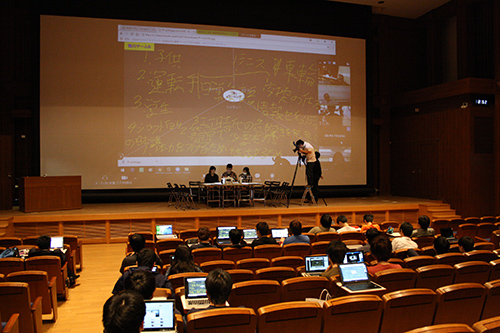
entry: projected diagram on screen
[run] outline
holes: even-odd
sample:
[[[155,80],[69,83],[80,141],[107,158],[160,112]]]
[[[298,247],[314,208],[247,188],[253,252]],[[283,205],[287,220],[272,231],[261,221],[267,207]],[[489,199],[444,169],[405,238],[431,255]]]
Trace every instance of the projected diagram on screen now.
[[[348,140],[351,123],[350,67],[348,62],[339,63],[335,60],[336,45],[334,40],[255,34],[246,34],[218,31],[132,26],[118,26],[119,39],[124,45],[124,66],[125,126],[124,151],[118,162],[119,167],[134,167],[138,172],[158,174],[188,174],[203,175],[209,165],[224,165],[230,162],[236,165],[294,167],[296,157],[291,151],[291,141],[301,137],[316,144],[316,149],[322,152],[322,162],[332,162],[340,154],[342,161],[349,162],[351,149]],[[274,178],[273,172],[263,171],[262,179]]]

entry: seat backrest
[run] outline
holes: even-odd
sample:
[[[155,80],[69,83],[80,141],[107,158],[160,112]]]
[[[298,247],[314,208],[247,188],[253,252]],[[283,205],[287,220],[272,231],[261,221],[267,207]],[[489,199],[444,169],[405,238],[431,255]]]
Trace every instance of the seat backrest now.
[[[490,275],[490,276],[488,280],[489,281],[497,280],[500,279],[500,258],[492,261],[490,261],[491,268]]]
[[[263,268],[270,267],[270,260],[266,258],[250,258],[246,259],[240,260],[236,262],[236,268],[241,269],[248,269],[254,271],[254,272],[259,269]]]
[[[460,283],[473,282],[483,284],[488,281],[490,274],[491,268],[490,264],[485,262],[479,261],[471,261],[459,263],[454,265],[455,271],[456,271],[454,283]]]
[[[500,230],[496,230],[492,232],[490,242],[494,244],[494,249],[496,249],[500,248]]]
[[[373,278],[374,281],[379,284],[386,288],[387,292],[389,292],[406,289],[410,289],[415,287],[416,273],[413,269],[403,268],[400,269],[396,268],[397,269],[391,269],[380,271],[375,274]]]
[[[473,325],[475,322],[480,320],[486,294],[486,289],[483,285],[476,283],[459,283],[438,288],[436,292],[438,296],[438,302],[434,320],[434,324],[455,323],[463,323],[469,325]]]
[[[232,291],[229,297],[228,301],[231,306],[234,307],[244,306],[256,310],[263,306],[280,302],[281,296],[281,286],[278,281],[270,280],[252,280],[248,281],[233,283]]]
[[[204,262],[216,260],[221,260],[222,258],[222,250],[219,248],[198,248],[193,250],[192,251],[193,259],[196,264],[200,264]]]
[[[450,219],[450,223],[449,227],[455,232],[458,232],[458,229],[459,225],[464,224],[465,224],[465,220],[460,218],[456,219]]]
[[[464,253],[464,261],[479,261],[490,262],[490,261],[498,259],[498,256],[490,250],[475,250]]]
[[[428,255],[435,256],[436,254],[436,250],[435,252],[434,246],[428,246],[421,248],[421,250],[420,255]]]
[[[24,237],[22,240],[22,244],[25,245],[37,245],[37,241],[39,237],[40,236],[27,236],[29,237]]]
[[[7,282],[0,284],[0,312],[5,319],[15,313],[19,313],[19,324],[20,332],[30,333],[35,332],[35,330],[32,318],[31,305],[29,286],[27,283],[15,282]]]
[[[463,262],[465,259],[462,253],[458,253],[450,252],[451,253],[446,253],[437,255],[435,256],[437,265],[438,264],[452,265]]]
[[[311,249],[310,244],[300,243],[295,243],[293,244],[287,244],[283,246],[283,256],[299,256],[303,258],[310,255],[311,251]]]
[[[194,332],[207,333],[211,332],[228,333],[232,333],[236,332],[241,333],[255,333],[257,326],[257,317],[253,309],[245,308],[223,308],[217,309],[196,312],[192,313],[187,316],[187,332]]]
[[[236,248],[227,247],[223,249],[222,258],[225,260],[231,260],[235,262],[239,260],[250,258],[252,258],[252,248],[249,246],[244,246],[246,247]]]
[[[64,277],[62,273],[61,267],[60,258],[56,256],[42,256],[38,257],[26,258],[25,263],[26,270],[39,270],[47,272],[49,280],[56,276],[57,294],[66,294],[66,282]]]
[[[434,241],[434,237],[430,236],[426,236],[424,237],[413,237],[412,240],[417,243],[419,249],[429,246],[432,246]]]
[[[25,269],[25,260],[21,258],[0,258],[0,273],[6,275],[13,272],[26,270]]]
[[[406,258],[404,260],[404,267],[407,268],[415,269],[419,267],[425,266],[432,265],[436,263],[436,260],[434,256],[420,255],[422,256],[417,256]]]
[[[42,299],[42,314],[50,314],[52,309],[51,306],[51,296],[49,290],[48,281],[48,276],[47,272],[41,271],[37,271],[29,270],[27,271],[23,271],[10,273],[6,278],[6,282],[23,282],[28,283],[30,292],[30,298],[33,300],[40,296]]]
[[[477,225],[477,224],[481,223],[481,219],[478,217],[466,217],[468,218],[464,218],[465,223],[469,224],[473,224]]]
[[[207,273],[201,272],[187,272],[185,273],[181,273],[170,275],[169,274],[168,279],[171,283],[173,289],[175,290],[180,287],[184,287],[184,278],[187,277],[204,277],[208,275]]]
[[[282,286],[281,297],[282,302],[291,301],[305,301],[306,298],[318,298],[324,289],[329,289],[329,282],[328,278],[324,277],[314,276],[316,277],[297,277],[283,280],[281,283]]]
[[[412,289],[393,292],[383,295],[384,307],[380,329],[380,333],[399,332],[403,332],[420,327],[427,326],[432,324],[437,301],[437,296],[435,292],[429,289]]]
[[[311,244],[311,255],[318,255],[316,254],[324,255],[326,254],[326,250],[328,247],[330,243],[329,241],[318,241]]]
[[[256,258],[266,258],[270,260],[273,258],[282,256],[282,247],[279,245],[270,244],[266,245],[262,245],[256,246],[253,249],[253,257]]]
[[[212,270],[216,268],[220,268],[224,270],[234,269],[236,264],[232,261],[228,260],[215,260],[213,261],[208,261],[200,264],[200,266],[203,270],[203,271],[208,273]]]
[[[482,222],[477,225],[476,237],[489,240],[493,231],[498,230],[498,227],[493,224],[495,223],[487,222]]]
[[[481,319],[485,319],[493,317],[500,315],[500,280],[493,280],[495,281],[490,281],[484,284],[486,291],[486,297]]]
[[[132,232],[128,234],[128,240],[130,243],[130,238],[135,234],[139,234],[143,236],[145,238],[146,242],[147,240],[154,241],[154,236],[152,232]]]
[[[377,333],[379,329],[380,325],[383,308],[383,301],[379,296],[366,294],[364,295],[357,295],[338,297],[326,301],[323,308],[324,312],[323,317],[324,327],[335,327],[335,333],[350,333],[354,332],[373,333]]]
[[[365,238],[364,234],[359,231],[348,231],[340,234],[340,239],[341,241],[350,240],[360,240],[364,241],[365,239]]]
[[[174,256],[176,250],[175,249],[171,249],[169,250],[165,250],[158,253],[158,255],[163,263],[164,265],[171,264],[171,256]]]
[[[448,228],[450,224],[450,220],[448,219],[433,219],[430,226],[432,228],[437,232],[435,233],[440,233],[440,230],[443,228]]]
[[[396,221],[385,221],[380,224],[381,230],[385,231],[391,227],[395,230],[399,230],[399,226],[400,224]]]
[[[321,242],[325,241],[330,242],[334,240],[338,240],[340,239],[340,235],[338,233],[334,232],[321,232],[316,234],[316,242]]]
[[[475,332],[469,325],[463,324],[452,323],[450,324],[443,324],[427,326],[419,328],[406,332],[407,333],[464,333]]]
[[[322,330],[322,320],[323,312],[321,307],[318,303],[301,301],[296,301],[292,302],[286,302],[264,306],[258,309],[258,333],[272,333],[281,331],[290,332],[315,332],[320,333]]]
[[[500,330],[500,316],[496,317],[485,319],[475,323],[473,326],[474,332],[479,333],[498,333]]]
[[[476,242],[474,245],[474,250],[484,250],[493,251],[495,247],[495,245],[491,242]]]
[[[416,281],[415,288],[426,288],[430,289],[435,290],[440,287],[453,284],[455,272],[455,268],[450,265],[444,265],[436,264],[434,265],[424,266],[416,269],[417,276]]]
[[[171,239],[161,239],[156,241],[156,250],[159,254],[161,251],[173,249],[175,250],[179,245],[185,244],[183,240],[178,238],[173,238]]]
[[[262,280],[275,280],[279,282],[296,276],[297,274],[296,270],[291,267],[283,267],[277,266],[279,267],[272,267],[262,268],[255,271],[255,278]]]
[[[271,266],[274,267],[280,266],[296,268],[300,266],[304,265],[304,261],[303,257],[299,256],[282,256],[284,257],[279,257],[271,259]]]
[[[18,246],[22,244],[22,242],[21,238],[17,237],[0,237],[0,246],[2,247],[9,248],[14,246]]]
[[[179,232],[179,238],[185,241],[186,240],[192,238],[197,238],[198,230],[199,229],[186,229]]]
[[[468,223],[463,223],[465,224],[460,224],[458,227],[458,231],[456,237],[459,238],[466,236],[468,236],[474,239],[477,230],[477,226],[476,224]]]
[[[254,279],[254,273],[252,270],[244,269],[231,269],[226,271],[231,275],[233,284],[234,283],[252,280]]]

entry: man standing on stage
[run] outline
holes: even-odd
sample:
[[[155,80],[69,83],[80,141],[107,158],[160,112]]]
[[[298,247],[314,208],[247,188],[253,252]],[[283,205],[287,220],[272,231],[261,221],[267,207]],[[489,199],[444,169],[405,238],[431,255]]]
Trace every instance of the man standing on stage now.
[[[318,178],[315,174],[316,170],[316,166],[317,161],[316,159],[314,147],[309,143],[300,139],[295,142],[297,150],[301,153],[305,155],[306,161],[306,169],[307,185],[312,187],[312,191],[314,196],[317,201],[318,198],[318,187],[316,184],[315,179]]]

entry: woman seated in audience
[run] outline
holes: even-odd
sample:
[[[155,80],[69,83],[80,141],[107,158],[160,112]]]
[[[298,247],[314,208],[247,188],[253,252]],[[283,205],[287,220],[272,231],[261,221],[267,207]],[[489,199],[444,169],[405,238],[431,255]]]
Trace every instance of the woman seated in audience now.
[[[371,252],[377,261],[377,264],[373,266],[368,266],[368,272],[372,275],[379,271],[390,269],[399,268],[403,268],[398,264],[393,264],[388,262],[390,258],[392,251],[392,247],[391,242],[388,237],[384,235],[380,235],[373,240],[371,244]]]
[[[176,250],[174,254],[174,258],[172,264],[167,271],[166,274],[167,277],[174,274],[190,272],[204,272],[199,266],[195,264],[191,251],[188,246],[184,245],[179,245]]]

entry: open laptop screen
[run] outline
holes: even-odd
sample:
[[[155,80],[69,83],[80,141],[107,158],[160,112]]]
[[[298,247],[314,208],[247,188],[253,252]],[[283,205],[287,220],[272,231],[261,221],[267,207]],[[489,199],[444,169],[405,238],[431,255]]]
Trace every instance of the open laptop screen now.
[[[157,225],[156,228],[156,234],[159,235],[172,235],[172,225]]]
[[[185,295],[186,299],[191,298],[203,298],[207,297],[205,283],[206,277],[193,277],[191,278],[185,278]]]
[[[306,256],[305,259],[305,268],[306,272],[322,272],[326,270],[328,268],[329,264],[328,256]]]
[[[355,263],[353,264],[343,264],[339,265],[340,276],[342,283],[356,282],[361,281],[368,281],[369,279],[367,268],[364,263]]]
[[[144,317],[144,331],[152,331],[173,330],[175,327],[174,300],[145,300],[146,308],[146,313]]]
[[[229,239],[229,234],[230,230],[237,228],[234,226],[231,227],[217,227],[217,239]]]
[[[50,248],[54,249],[63,248],[63,238],[62,236],[59,236],[55,237],[51,237],[51,239]]]
[[[274,238],[277,238],[288,237],[288,229],[286,228],[282,228],[278,229],[273,229],[271,230],[273,239]]]
[[[352,263],[363,263],[364,261],[364,255],[362,251],[355,251],[351,252],[347,252],[344,257],[343,263],[345,264]]]
[[[243,229],[244,239],[255,239],[257,238],[257,234],[255,229]]]

